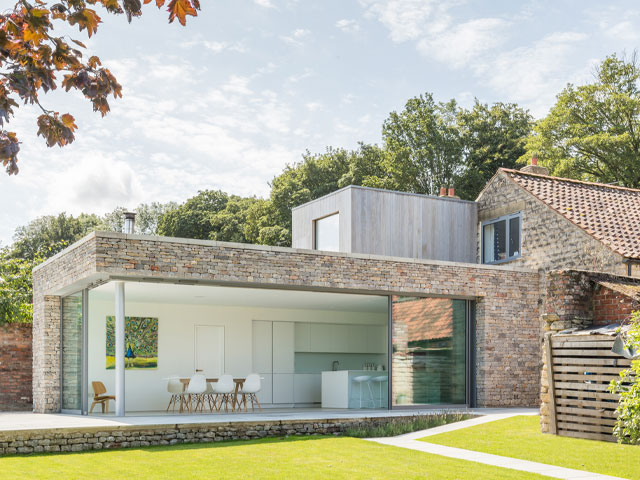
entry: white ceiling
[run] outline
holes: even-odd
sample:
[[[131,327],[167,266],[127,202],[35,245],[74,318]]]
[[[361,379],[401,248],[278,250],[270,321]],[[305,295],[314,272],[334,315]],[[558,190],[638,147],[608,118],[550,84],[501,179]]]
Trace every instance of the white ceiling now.
[[[126,301],[145,303],[160,303],[183,304],[239,306],[270,308],[281,308],[363,312],[372,313],[387,311],[387,297],[381,296],[271,289],[169,284],[160,283],[126,282],[125,287],[125,295]],[[106,300],[113,301],[115,284],[111,282],[100,286],[90,291],[90,299]]]

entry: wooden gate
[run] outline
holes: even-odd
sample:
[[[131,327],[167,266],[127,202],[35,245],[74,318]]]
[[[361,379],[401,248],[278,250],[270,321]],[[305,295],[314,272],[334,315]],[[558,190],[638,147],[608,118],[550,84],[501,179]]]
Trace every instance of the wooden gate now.
[[[613,428],[616,422],[615,411],[618,405],[619,395],[607,392],[610,380],[619,378],[619,372],[630,366],[631,361],[611,352],[614,338],[608,335],[555,334],[546,336],[546,359],[551,359],[547,364],[548,370],[550,401],[550,432],[563,436],[611,441],[617,441],[613,434]]]

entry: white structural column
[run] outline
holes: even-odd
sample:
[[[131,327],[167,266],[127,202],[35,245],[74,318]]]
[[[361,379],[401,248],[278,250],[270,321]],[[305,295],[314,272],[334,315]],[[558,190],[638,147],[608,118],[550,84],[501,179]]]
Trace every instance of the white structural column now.
[[[116,398],[115,403],[115,416],[125,416],[125,286],[124,282],[119,281],[115,283],[115,394]]]

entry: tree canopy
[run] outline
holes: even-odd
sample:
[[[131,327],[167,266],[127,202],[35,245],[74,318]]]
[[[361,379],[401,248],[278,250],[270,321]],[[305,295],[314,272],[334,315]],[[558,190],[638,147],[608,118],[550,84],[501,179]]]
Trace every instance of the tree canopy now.
[[[95,7],[101,7],[101,13],[126,16],[129,22],[142,14],[142,0],[32,0],[32,4],[24,0],[19,0],[8,13],[0,13],[0,161],[9,175],[18,174],[19,140],[16,133],[5,129],[19,107],[19,103],[37,105],[42,113],[37,117],[38,135],[43,137],[48,147],[58,146],[62,147],[74,141],[77,127],[74,117],[69,113],[62,113],[45,108],[40,101],[40,95],[56,89],[60,86],[68,92],[72,89],[79,91],[92,103],[94,110],[105,116],[110,110],[108,96],[122,97],[122,87],[108,68],[103,67],[99,57],[85,55],[87,48],[80,40],[54,35],[54,27],[63,24],[78,28],[79,32],[85,31],[89,38],[97,32],[102,19]],[[200,6],[199,0],[168,0],[167,7],[170,23],[177,19],[184,26],[188,15],[196,16]],[[155,0],[156,7],[162,8],[167,0]],[[145,5],[153,0],[144,0]]]
[[[628,187],[640,187],[640,68],[635,54],[628,59],[612,55],[606,58],[596,69],[594,82],[585,85],[577,86],[570,84],[558,95],[557,100],[547,117],[538,122],[532,135],[527,140],[525,157],[537,154],[542,164],[550,168],[551,173],[558,176],[616,184]]]

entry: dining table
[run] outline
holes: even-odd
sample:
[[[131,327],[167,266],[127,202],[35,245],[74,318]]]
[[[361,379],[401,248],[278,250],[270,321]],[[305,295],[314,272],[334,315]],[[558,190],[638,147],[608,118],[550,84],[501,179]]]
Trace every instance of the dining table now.
[[[236,404],[240,406],[238,399],[238,393],[240,389],[243,385],[246,379],[247,378],[232,378],[235,384],[234,395],[232,405],[232,411],[235,411]],[[181,378],[179,379],[183,386],[183,392],[185,392],[191,378]],[[218,383],[218,378],[206,378],[206,383]],[[182,406],[181,409],[182,412]]]

